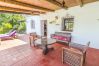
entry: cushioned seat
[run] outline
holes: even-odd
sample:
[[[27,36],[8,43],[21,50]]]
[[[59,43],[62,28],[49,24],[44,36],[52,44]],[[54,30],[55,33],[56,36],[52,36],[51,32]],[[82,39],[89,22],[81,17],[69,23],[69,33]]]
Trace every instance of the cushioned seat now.
[[[7,34],[0,34],[0,39],[2,40],[11,38],[15,38],[16,34],[16,30],[13,30],[13,31]]]

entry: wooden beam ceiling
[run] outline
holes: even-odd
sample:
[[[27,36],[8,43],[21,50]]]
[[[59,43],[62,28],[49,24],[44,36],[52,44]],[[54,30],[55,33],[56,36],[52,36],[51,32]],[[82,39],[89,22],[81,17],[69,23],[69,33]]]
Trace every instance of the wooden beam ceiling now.
[[[56,0],[45,0],[51,3],[60,7],[63,8],[67,9],[68,8],[64,2],[64,7],[63,4],[59,2]]]
[[[30,12],[32,14],[36,13],[37,14],[44,14],[45,12],[32,9],[33,8],[22,7],[18,5],[6,3],[5,4],[4,0],[0,0],[0,6],[1,12],[3,10],[7,11],[10,10],[11,11],[12,10],[16,12],[18,11],[25,12]],[[7,0],[7,1],[8,1],[9,0]]]
[[[54,10],[42,7],[29,4],[17,1],[18,0],[0,0],[1,1],[6,2],[10,4],[13,4],[22,6],[31,8],[40,10],[45,11],[49,11],[53,12]],[[29,0],[27,0],[27,1],[28,1]]]
[[[65,8],[65,9],[75,6],[80,5],[82,7],[84,4],[94,2],[98,0],[0,0],[0,11],[16,12],[20,13],[35,14],[43,14],[50,11],[53,12],[53,11],[61,8]]]

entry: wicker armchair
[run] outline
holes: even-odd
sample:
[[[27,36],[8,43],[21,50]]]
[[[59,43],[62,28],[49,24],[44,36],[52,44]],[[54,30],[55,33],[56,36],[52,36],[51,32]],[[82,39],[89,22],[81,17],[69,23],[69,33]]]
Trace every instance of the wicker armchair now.
[[[62,48],[62,61],[63,63],[68,63],[69,65],[71,65],[71,66],[83,66],[85,62],[85,58],[86,58],[86,52],[87,52],[87,49],[90,43],[89,41],[87,45],[80,45],[80,44],[75,43],[74,44],[72,43],[71,46],[69,48]],[[77,45],[76,47],[75,44]],[[78,46],[78,47],[77,47]]]

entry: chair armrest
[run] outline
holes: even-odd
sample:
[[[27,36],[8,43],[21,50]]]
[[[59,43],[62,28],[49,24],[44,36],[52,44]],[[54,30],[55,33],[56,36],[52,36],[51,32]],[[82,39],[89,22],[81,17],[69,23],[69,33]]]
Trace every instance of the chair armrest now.
[[[43,38],[41,37],[43,36],[37,35],[38,40],[39,38]]]
[[[85,53],[88,48],[89,44],[89,43],[88,41],[88,45],[84,45],[76,43],[71,42],[70,44],[69,42],[69,47],[75,48],[79,50],[83,53]]]
[[[71,48],[66,48],[62,47],[62,51],[66,51],[77,55],[83,55],[82,52],[81,52],[78,50]]]
[[[51,38],[54,38],[52,37],[56,35],[55,34],[51,34]]]

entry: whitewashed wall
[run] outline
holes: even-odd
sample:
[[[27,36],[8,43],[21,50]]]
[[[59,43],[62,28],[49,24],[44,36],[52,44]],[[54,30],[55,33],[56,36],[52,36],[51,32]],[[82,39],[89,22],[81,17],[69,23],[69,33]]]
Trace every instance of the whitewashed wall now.
[[[91,45],[91,47],[99,49],[99,1],[97,2],[86,4],[82,7],[82,8],[78,6],[70,8],[67,10],[63,10],[65,9],[58,10],[55,12],[50,12],[44,15],[41,15],[42,19],[46,19],[48,20],[48,33],[49,37],[51,33],[52,34],[57,31],[61,31],[61,26],[62,20],[61,18],[65,16],[66,16],[67,13],[75,17],[74,24],[74,28],[72,34],[73,38],[72,36],[72,42],[80,43],[82,44],[86,44],[89,40],[91,43],[90,47]],[[59,25],[51,24],[49,24],[50,21],[54,20],[55,16],[58,16],[59,18],[57,22],[59,23]]]
[[[41,25],[40,20],[40,16],[36,16],[26,15],[26,30],[27,34],[32,33],[30,32],[35,32],[39,35],[41,35],[41,28],[40,23]],[[35,24],[35,29],[32,29],[31,26],[31,20],[34,20]]]

